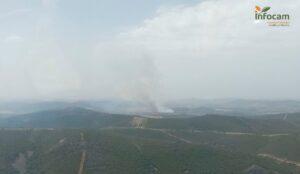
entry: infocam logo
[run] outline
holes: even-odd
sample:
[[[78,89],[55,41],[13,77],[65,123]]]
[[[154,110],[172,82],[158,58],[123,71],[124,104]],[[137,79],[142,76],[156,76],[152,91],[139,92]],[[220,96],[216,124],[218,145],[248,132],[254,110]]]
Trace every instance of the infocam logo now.
[[[261,20],[266,21],[269,26],[289,26],[290,15],[288,14],[275,14],[269,13],[269,10],[272,8],[268,6],[262,8],[259,6],[255,6],[255,19],[256,21],[260,21]]]

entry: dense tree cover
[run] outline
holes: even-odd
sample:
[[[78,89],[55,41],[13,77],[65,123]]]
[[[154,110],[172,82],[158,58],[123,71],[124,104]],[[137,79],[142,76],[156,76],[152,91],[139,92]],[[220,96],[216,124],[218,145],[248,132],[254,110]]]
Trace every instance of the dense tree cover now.
[[[78,172],[82,152],[86,151],[86,158],[84,162],[84,174],[96,174],[100,173],[111,174],[147,174],[151,173],[174,174],[188,173],[193,174],[229,174],[250,173],[254,170],[266,173],[294,174],[300,173],[300,169],[293,163],[300,162],[300,138],[299,119],[297,115],[291,115],[282,119],[282,115],[268,115],[257,118],[250,118],[226,116],[210,115],[199,117],[177,118],[144,118],[136,116],[108,114],[79,108],[46,111],[7,118],[0,120],[0,158],[0,174],[69,174]],[[287,160],[292,162],[288,164]]]
[[[261,152],[276,153],[284,157],[285,151],[289,151],[281,143],[280,137],[265,137],[257,135],[245,135],[241,136],[225,135],[220,136],[218,133],[206,132],[203,133],[187,131],[165,131],[149,129],[145,129],[125,128],[111,129],[88,130],[80,129],[56,130],[0,130],[0,137],[1,142],[0,155],[0,173],[10,174],[19,173],[12,165],[21,153],[25,154],[32,150],[32,156],[26,155],[26,174],[56,174],[77,173],[79,166],[80,156],[83,149],[87,150],[87,156],[84,168],[84,173],[89,174],[104,173],[113,174],[121,173],[136,174],[161,173],[166,174],[193,173],[197,174],[206,173],[226,174],[243,173],[247,169],[253,165],[260,166],[271,173],[276,171],[280,173],[295,173],[299,172],[296,167],[291,165],[281,164],[268,159],[257,156],[256,153]],[[192,143],[187,143],[175,137],[170,136],[169,134],[188,139]],[[84,133],[85,141],[83,144],[79,133]],[[291,141],[296,135],[283,137]],[[256,143],[259,145],[252,147]],[[297,150],[289,148],[292,151]],[[293,157],[289,155],[285,157]]]

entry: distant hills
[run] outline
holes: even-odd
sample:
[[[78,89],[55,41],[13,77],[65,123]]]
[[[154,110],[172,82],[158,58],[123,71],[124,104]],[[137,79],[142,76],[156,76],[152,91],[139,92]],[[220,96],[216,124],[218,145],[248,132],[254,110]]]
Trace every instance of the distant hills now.
[[[5,128],[63,128],[93,128],[93,129],[109,127],[137,127],[144,128],[163,129],[186,130],[192,130],[232,132],[267,133],[284,133],[297,132],[300,128],[300,118],[295,114],[288,116],[286,120],[276,115],[273,117],[267,115],[257,118],[248,118],[232,116],[212,115],[208,115],[195,117],[181,118],[150,118],[134,115],[127,115],[103,113],[88,109],[77,107],[68,107],[66,108],[36,112],[28,114],[18,115],[0,119],[0,127]]]
[[[181,100],[169,102],[168,105],[170,107],[178,114],[185,115],[203,115],[208,114],[229,115],[250,117],[256,115],[274,114],[287,113],[300,113],[300,101],[294,100],[258,100],[236,99],[189,99],[187,100]]]
[[[256,100],[234,99],[189,99],[187,100],[181,100],[171,101],[160,104],[134,101],[120,100],[106,100],[66,101],[22,101],[0,102],[0,116],[30,113],[39,111],[61,109],[69,107],[78,107],[90,109],[101,112],[119,114],[151,115],[159,115],[163,117],[189,117],[206,115],[206,114],[239,116],[249,117],[259,115],[289,113],[300,113],[300,101],[294,100]]]
[[[130,126],[131,116],[124,115],[112,114],[97,112],[92,110],[76,107],[66,107],[68,108],[35,112],[33,113],[19,115],[13,116],[6,118],[0,119],[0,127],[15,128],[75,128],[98,128],[114,126],[122,126],[126,127]]]

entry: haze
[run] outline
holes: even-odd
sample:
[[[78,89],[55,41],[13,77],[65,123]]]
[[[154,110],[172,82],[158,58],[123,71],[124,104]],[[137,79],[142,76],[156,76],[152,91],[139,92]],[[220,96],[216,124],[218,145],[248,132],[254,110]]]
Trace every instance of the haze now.
[[[29,1],[7,0],[0,3],[0,100],[18,100],[31,99],[46,100],[63,99],[72,100],[112,98],[134,100],[150,100],[159,101],[186,98],[244,98],[267,99],[300,99],[300,59],[299,38],[300,40],[299,14],[300,0],[289,0],[285,1],[273,0],[270,5],[274,11],[290,13],[291,18],[289,27],[269,27],[262,23],[254,23],[254,5],[264,2],[229,0],[208,0],[204,1],[168,0],[163,1],[153,0],[146,1],[130,0],[117,1],[91,0],[84,1],[64,0],[39,0]]]

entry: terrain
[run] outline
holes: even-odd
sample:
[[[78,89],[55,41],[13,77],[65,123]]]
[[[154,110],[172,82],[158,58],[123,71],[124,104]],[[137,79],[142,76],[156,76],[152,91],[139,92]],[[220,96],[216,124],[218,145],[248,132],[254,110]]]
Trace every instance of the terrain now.
[[[300,173],[300,127],[299,114],[272,114],[249,117],[209,114],[202,116],[179,118],[149,118],[137,115],[125,114],[114,114],[101,112],[79,107],[68,107],[60,109],[52,109],[0,118],[0,174],[7,174],[94,174],[99,173],[116,174],[121,173],[136,174],[148,173],[177,174],[187,173],[194,174],[275,174],[295,174]]]

